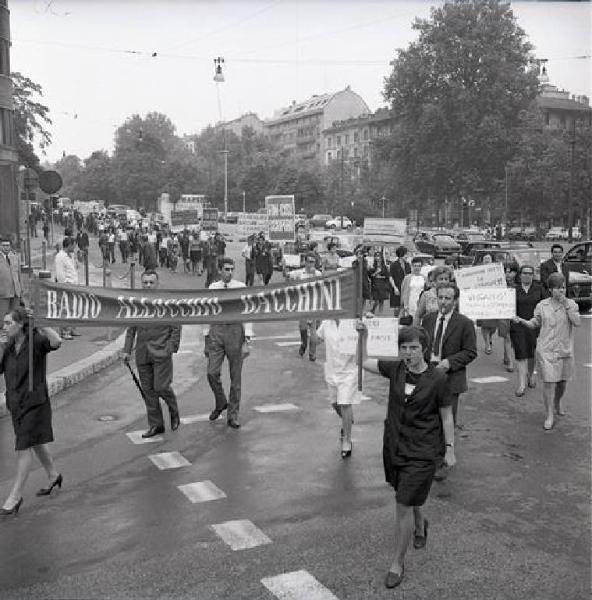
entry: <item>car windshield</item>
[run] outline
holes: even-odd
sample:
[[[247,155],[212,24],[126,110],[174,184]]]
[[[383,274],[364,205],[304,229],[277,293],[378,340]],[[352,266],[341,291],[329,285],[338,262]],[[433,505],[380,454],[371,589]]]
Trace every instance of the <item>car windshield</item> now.
[[[434,239],[439,242],[454,243],[455,243],[455,241],[450,235],[442,234],[434,234]]]
[[[534,267],[538,267],[545,257],[543,255],[543,251],[536,250],[534,251],[518,251],[512,251],[511,253],[516,259],[519,265],[528,264]]]

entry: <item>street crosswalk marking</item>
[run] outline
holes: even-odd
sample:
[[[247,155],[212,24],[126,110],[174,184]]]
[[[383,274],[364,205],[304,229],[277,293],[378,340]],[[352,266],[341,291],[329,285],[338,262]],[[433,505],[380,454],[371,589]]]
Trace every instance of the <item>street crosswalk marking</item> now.
[[[205,413],[203,414],[190,415],[180,418],[181,423],[185,425],[192,424],[198,422],[209,421],[209,413]]]
[[[212,482],[208,480],[204,481],[177,486],[180,491],[193,503],[200,503],[225,498],[227,497],[225,493]]]
[[[498,383],[508,381],[508,378],[500,376],[489,376],[487,377],[473,378],[469,381],[476,383]]]
[[[234,520],[223,523],[210,525],[212,528],[233,551],[247,549],[270,543],[273,541],[249,520]]]
[[[153,462],[155,466],[161,470],[179,468],[185,466],[191,466],[191,463],[177,451],[166,452],[149,455],[148,458]]]
[[[579,316],[582,318],[588,318],[586,319],[592,318],[592,314],[584,314]]]
[[[268,404],[264,405],[254,406],[253,409],[254,410],[261,413],[282,412],[294,410],[299,410],[299,407],[291,403],[281,403],[277,404]]]
[[[300,570],[272,577],[268,577],[261,580],[262,584],[273,594],[280,600],[339,600],[336,596],[305,570]]]
[[[592,363],[586,363],[582,366],[589,368],[592,368]]]
[[[300,345],[302,343],[299,341],[286,341],[282,342],[276,342],[276,345],[281,347],[294,346]]]
[[[142,438],[141,436],[144,431],[142,430],[135,431],[126,433],[126,436],[130,439],[132,443],[137,444],[143,444],[164,441],[164,439],[162,436],[158,435],[148,438]]]

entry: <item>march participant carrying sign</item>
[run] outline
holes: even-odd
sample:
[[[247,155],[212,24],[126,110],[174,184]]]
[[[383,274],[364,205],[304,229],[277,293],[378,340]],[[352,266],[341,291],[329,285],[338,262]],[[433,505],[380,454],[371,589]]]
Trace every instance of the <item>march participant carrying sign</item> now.
[[[267,196],[265,198],[268,220],[268,228],[269,234],[268,239],[271,241],[295,241],[295,220],[294,195],[277,195],[275,196]]]
[[[387,358],[398,357],[398,336],[399,320],[396,318],[364,318],[363,321],[366,327],[368,335],[367,342],[367,351],[369,356]],[[356,328],[357,319],[344,319],[340,320],[339,327],[340,348],[342,353],[351,355],[356,354],[358,341],[358,332]]]
[[[126,326],[138,325],[228,323],[244,322],[337,318],[353,318],[356,313],[356,296],[355,271],[348,270],[292,283],[282,283],[259,288],[247,288],[172,290],[129,290],[87,287],[53,283],[48,280],[36,279],[33,283],[35,303],[34,314],[35,322],[49,325],[62,322],[102,326]]]

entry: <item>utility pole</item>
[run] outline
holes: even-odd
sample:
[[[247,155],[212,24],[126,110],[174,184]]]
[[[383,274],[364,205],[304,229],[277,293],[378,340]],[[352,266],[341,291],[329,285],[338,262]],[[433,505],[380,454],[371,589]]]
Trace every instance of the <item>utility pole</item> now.
[[[224,155],[224,216],[226,216],[228,209],[228,156],[229,150],[225,149],[220,152]]]
[[[242,194],[243,200],[243,213],[246,213],[246,194],[244,190],[243,190]]]
[[[507,163],[504,167],[505,173],[505,205],[503,222],[504,224],[504,229],[508,228],[507,227],[508,211],[508,166]]]
[[[574,169],[574,159],[576,139],[575,134],[575,127],[576,123],[574,118],[572,125],[570,139],[570,165],[569,184],[568,207],[568,239],[570,243],[573,242],[573,191]]]

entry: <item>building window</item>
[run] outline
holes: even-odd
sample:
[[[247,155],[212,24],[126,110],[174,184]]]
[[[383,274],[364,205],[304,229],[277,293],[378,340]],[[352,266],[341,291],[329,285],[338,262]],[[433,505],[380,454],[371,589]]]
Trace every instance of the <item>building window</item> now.
[[[358,157],[358,148],[356,145],[353,150],[353,155],[354,157]]]
[[[354,132],[353,137],[354,144],[355,142],[356,144],[359,140],[359,136],[358,132]]]
[[[348,145],[349,143],[349,134],[346,134],[345,137],[345,145]]]
[[[367,157],[369,153],[369,149],[368,145],[364,145],[363,150],[363,156],[366,157]]]
[[[328,152],[327,155],[327,161],[330,162],[332,161],[332,152]]]
[[[363,134],[363,138],[364,140],[368,140],[369,138],[369,133],[368,129],[364,129]]]
[[[332,138],[329,136],[326,143],[327,147],[331,147],[332,143]]]
[[[344,148],[343,151],[343,158],[346,159],[349,157],[349,150],[346,148]]]
[[[336,143],[339,148],[341,145],[341,136],[336,136]]]

